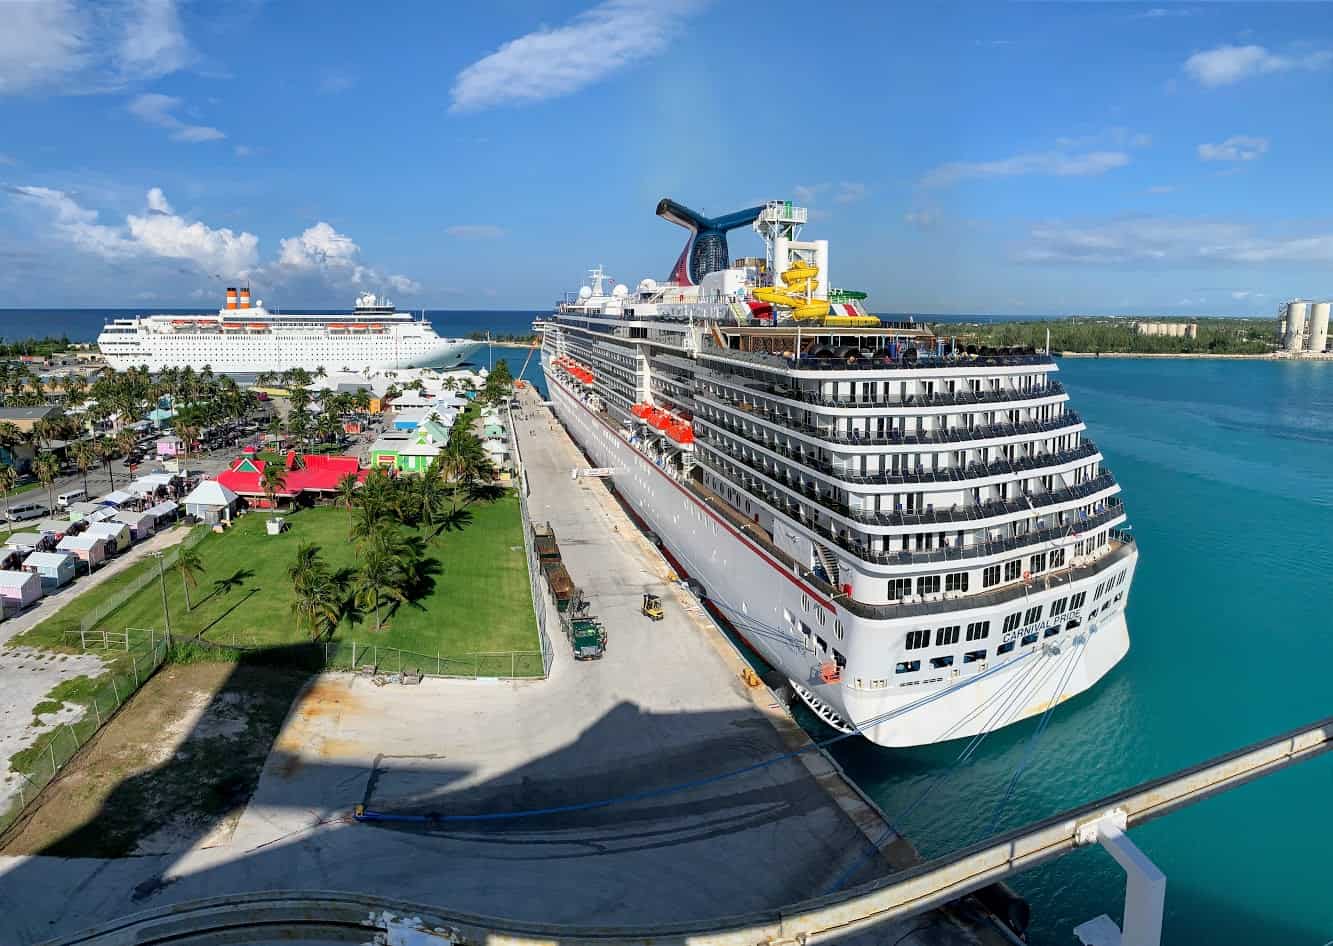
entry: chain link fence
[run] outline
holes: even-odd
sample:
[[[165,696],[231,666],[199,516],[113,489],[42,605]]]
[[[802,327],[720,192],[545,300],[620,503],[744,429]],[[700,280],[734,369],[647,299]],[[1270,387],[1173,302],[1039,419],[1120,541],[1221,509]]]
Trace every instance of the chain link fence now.
[[[52,730],[40,736],[34,745],[15,754],[9,762],[9,769],[19,777],[16,795],[0,813],[0,833],[4,832],[19,818],[26,807],[72,758],[153,674],[167,658],[171,643],[156,631],[145,629],[129,629],[127,633],[130,641],[128,650],[119,642],[99,640],[100,645],[87,648],[93,653],[104,647],[108,650],[109,672],[92,680],[92,693],[71,700],[85,707],[82,717],[58,725]]]
[[[518,494],[520,502],[523,537],[534,610],[538,626],[543,669],[542,676],[549,676],[554,654],[548,629],[548,615],[557,613],[554,599],[539,567],[532,530],[532,520],[528,505],[528,495],[530,491],[527,472],[522,456],[511,406],[508,411],[509,427],[518,474]]]
[[[82,618],[80,624],[80,634],[87,634],[149,584],[159,580],[159,570],[150,558],[145,560],[145,568],[127,584],[105,598]],[[192,548],[210,533],[208,527],[196,527],[191,530],[179,544],[170,548],[161,555],[161,569],[171,568],[176,564],[183,549]]]

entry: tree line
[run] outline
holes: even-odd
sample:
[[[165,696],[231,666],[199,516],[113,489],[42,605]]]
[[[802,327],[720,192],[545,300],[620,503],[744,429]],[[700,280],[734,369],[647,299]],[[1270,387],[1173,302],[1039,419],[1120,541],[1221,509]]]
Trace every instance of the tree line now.
[[[932,332],[941,337],[957,337],[960,345],[1017,346],[1044,347],[1048,329],[1052,350],[1085,353],[1115,352],[1173,354],[1261,354],[1273,351],[1277,343],[1275,321],[1270,319],[1181,319],[1198,324],[1197,338],[1138,334],[1134,328],[1135,321],[1159,321],[1163,320],[1101,319],[1080,318],[1023,322],[975,323],[937,323],[930,326]]]

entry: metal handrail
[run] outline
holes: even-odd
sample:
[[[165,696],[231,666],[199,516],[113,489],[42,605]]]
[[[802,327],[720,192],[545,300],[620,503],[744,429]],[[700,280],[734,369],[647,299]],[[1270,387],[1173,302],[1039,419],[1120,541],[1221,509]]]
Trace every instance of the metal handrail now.
[[[894,432],[888,436],[863,435],[858,433],[841,434],[832,429],[805,424],[789,414],[775,412],[749,402],[698,391],[694,397],[702,403],[712,403],[723,409],[742,410],[745,418],[759,419],[774,425],[832,443],[853,446],[903,446],[963,443],[976,440],[998,439],[1044,433],[1084,423],[1080,415],[1072,410],[1063,411],[1059,416],[1043,421],[1025,421],[1014,424],[993,424],[917,433]]]
[[[750,385],[737,381],[732,377],[718,375],[717,382],[763,397],[771,397],[796,404],[838,409],[876,410],[1009,403],[1055,396],[1067,393],[1061,382],[1051,381],[1039,387],[1026,390],[1016,389],[991,390],[978,392],[968,390],[951,392],[936,392],[929,395],[909,395],[905,397],[868,399],[858,398],[827,398],[815,392],[771,384]]]

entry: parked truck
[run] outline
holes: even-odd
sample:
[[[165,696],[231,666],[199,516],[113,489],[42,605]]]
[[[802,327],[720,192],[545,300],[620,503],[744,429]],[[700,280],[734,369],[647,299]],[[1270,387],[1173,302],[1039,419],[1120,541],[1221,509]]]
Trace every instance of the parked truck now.
[[[561,615],[562,626],[569,641],[574,658],[578,660],[599,659],[604,655],[607,642],[607,633],[601,622],[590,613],[590,604],[584,599],[581,590],[575,589],[571,598],[568,610]]]

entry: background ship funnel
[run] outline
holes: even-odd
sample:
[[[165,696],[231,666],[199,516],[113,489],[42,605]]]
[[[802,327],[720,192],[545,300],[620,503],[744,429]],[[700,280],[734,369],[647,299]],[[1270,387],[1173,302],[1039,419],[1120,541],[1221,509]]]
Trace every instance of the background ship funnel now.
[[[707,274],[728,268],[729,252],[726,236],[727,231],[748,225],[756,219],[764,208],[759,206],[714,218],[708,218],[668,198],[660,200],[656,210],[657,215],[690,231],[691,236],[671,272],[670,281],[682,285],[697,285]]]

